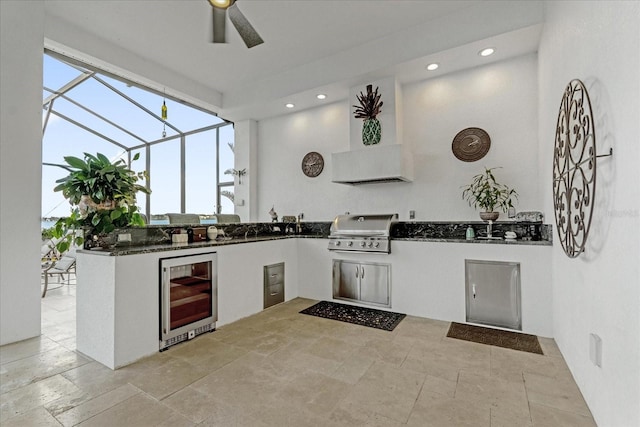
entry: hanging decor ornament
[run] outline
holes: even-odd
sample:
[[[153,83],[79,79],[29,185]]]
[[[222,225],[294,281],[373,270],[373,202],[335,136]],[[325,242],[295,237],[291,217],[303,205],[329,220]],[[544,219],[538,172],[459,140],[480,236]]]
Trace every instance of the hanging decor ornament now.
[[[163,138],[166,137],[166,121],[168,116],[167,113],[168,111],[165,100],[163,98],[163,104],[161,108],[161,117],[163,121],[163,130],[162,134]]]
[[[354,117],[364,119],[362,131],[362,140],[364,145],[374,145],[379,143],[381,139],[381,125],[376,116],[381,113],[381,108],[384,103],[380,100],[381,96],[378,92],[378,86],[373,92],[371,84],[366,86],[367,93],[363,94],[361,91],[357,98],[360,104],[359,106],[355,105]]]
[[[559,109],[555,139],[553,163],[553,198],[557,233],[562,247],[569,258],[576,258],[585,251],[594,213],[596,190],[596,175],[598,158],[613,156],[613,149],[609,147],[609,153],[597,154],[595,122],[591,103],[587,89],[579,79],[572,79],[565,88]]]

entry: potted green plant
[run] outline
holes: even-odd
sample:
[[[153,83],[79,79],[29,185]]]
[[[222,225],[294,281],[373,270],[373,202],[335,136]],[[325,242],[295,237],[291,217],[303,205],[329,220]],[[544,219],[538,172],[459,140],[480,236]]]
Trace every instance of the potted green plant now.
[[[69,171],[69,175],[58,180],[54,191],[60,191],[72,206],[71,214],[67,217],[59,219],[55,225],[54,235],[61,239],[56,248],[61,252],[67,251],[72,244],[82,245],[84,241],[84,234],[77,232],[81,230],[93,236],[103,236],[117,228],[129,226],[143,226],[144,222],[136,204],[136,192],[142,192],[149,195],[150,190],[137,182],[147,176],[146,171],[136,173],[130,169],[122,159],[112,162],[100,152],[95,155],[84,153],[84,159],[71,156],[63,157],[68,166],[60,166]],[[135,162],[139,157],[139,153],[132,158]]]
[[[471,183],[467,186],[463,186],[462,198],[468,202],[470,206],[481,210],[480,215],[481,219],[485,221],[495,221],[499,216],[499,212],[495,211],[498,209],[503,212],[507,212],[509,208],[513,207],[513,199],[518,199],[518,193],[514,190],[503,184],[497,182],[493,172],[496,168],[485,168],[485,172],[474,176]]]

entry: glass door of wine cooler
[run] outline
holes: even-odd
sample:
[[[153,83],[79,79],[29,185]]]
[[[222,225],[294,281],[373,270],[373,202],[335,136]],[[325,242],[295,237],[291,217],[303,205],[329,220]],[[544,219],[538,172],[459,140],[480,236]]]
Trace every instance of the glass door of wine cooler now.
[[[196,335],[214,329],[217,318],[217,276],[216,253],[160,259],[161,275],[161,326],[160,330],[161,348],[192,338]]]

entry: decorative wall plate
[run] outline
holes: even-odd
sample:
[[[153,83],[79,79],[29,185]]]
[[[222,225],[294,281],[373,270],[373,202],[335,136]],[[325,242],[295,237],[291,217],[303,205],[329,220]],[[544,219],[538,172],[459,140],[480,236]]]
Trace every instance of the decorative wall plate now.
[[[452,151],[456,158],[462,161],[469,162],[477,161],[485,156],[490,149],[491,141],[487,132],[480,128],[470,127],[459,132],[454,138],[452,144]]]

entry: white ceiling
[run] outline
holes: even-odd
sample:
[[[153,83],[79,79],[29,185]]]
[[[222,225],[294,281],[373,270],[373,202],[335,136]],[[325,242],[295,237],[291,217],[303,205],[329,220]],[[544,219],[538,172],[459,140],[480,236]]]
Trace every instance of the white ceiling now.
[[[506,1],[304,0],[238,0],[237,5],[266,42],[248,50],[232,25],[227,23],[227,44],[211,44],[211,7],[206,0],[123,0],[93,1],[45,0],[47,20],[69,25],[98,39],[131,52],[149,63],[156,64],[220,94],[218,102],[209,104],[223,117],[234,121],[248,118],[259,119],[291,112],[283,106],[287,102],[296,103],[295,111],[347,98],[349,87],[365,83],[369,80],[394,75],[403,83],[424,79],[536,51],[543,19],[543,3],[538,1]],[[487,45],[495,47],[498,53],[488,58],[480,58],[476,52]],[[430,62],[440,62],[438,71],[429,73],[423,68]],[[327,100],[319,101],[314,96],[321,92],[327,94]],[[125,69],[127,64],[113,64]],[[171,82],[157,82],[170,87]]]

